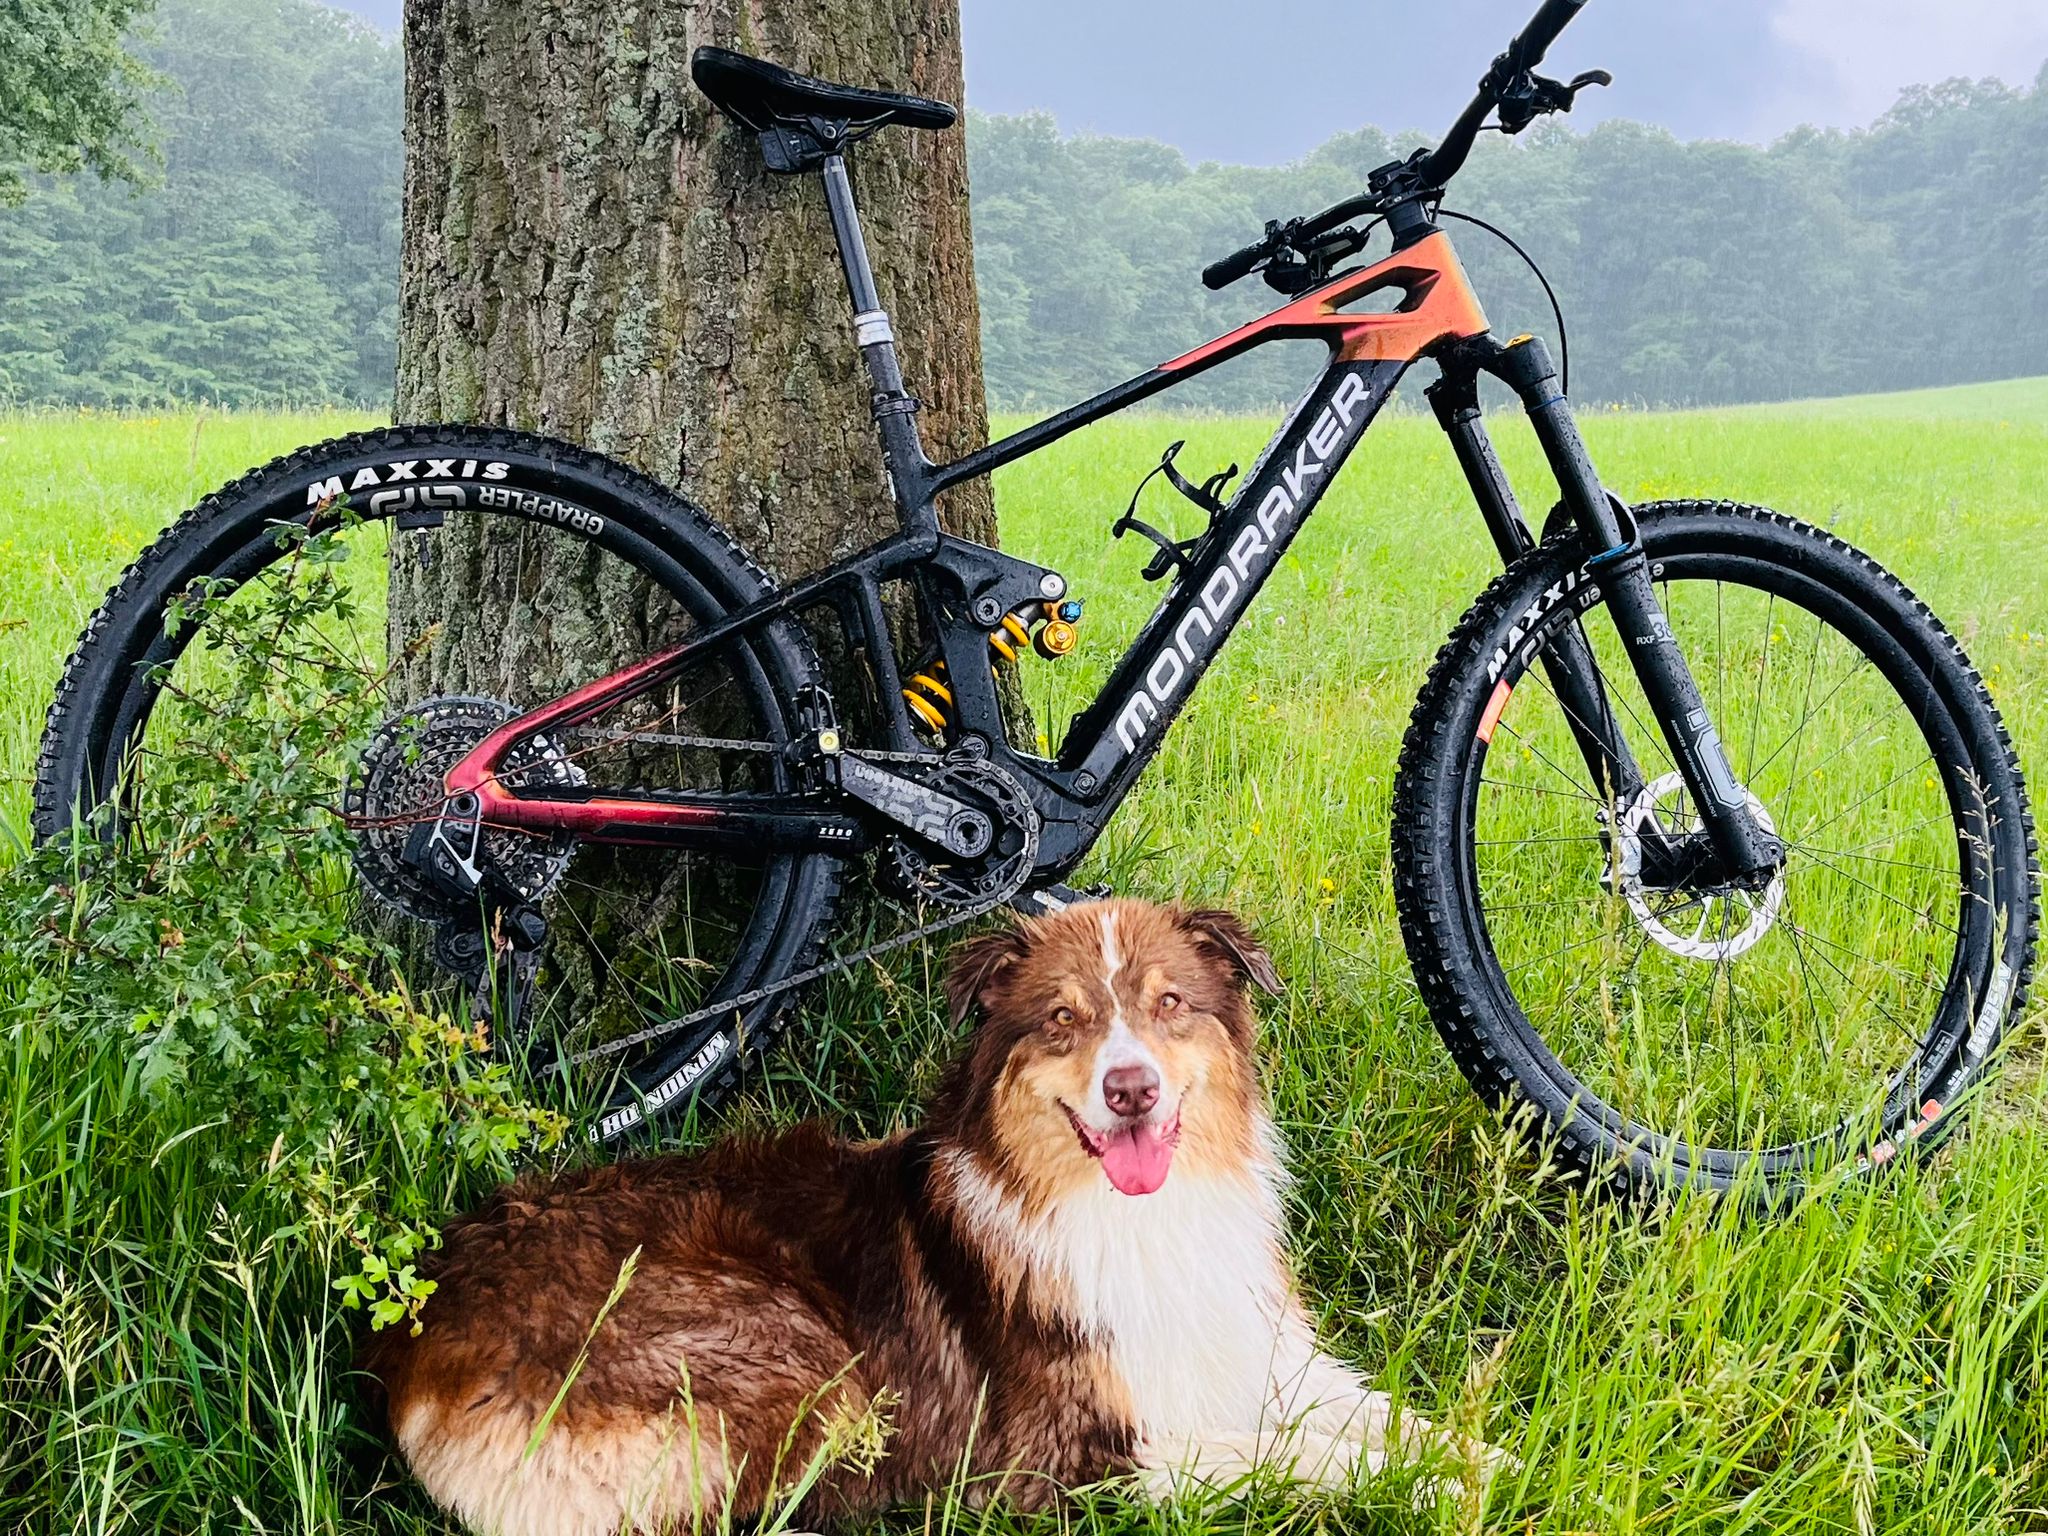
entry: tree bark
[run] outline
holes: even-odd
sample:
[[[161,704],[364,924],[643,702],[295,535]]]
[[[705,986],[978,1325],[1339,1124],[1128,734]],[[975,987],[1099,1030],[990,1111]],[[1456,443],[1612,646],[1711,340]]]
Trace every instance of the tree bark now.
[[[406,173],[397,405],[400,420],[502,424],[568,438],[629,462],[692,496],[784,581],[870,543],[895,524],[818,178],[768,174],[752,137],[719,115],[688,79],[689,54],[702,43],[738,48],[810,74],[959,101],[963,82],[956,0],[407,0]],[[852,152],[852,171],[882,298],[891,311],[928,450],[952,458],[987,438],[962,132],[890,128]],[[608,633],[602,615],[632,612],[619,594],[578,593],[579,568],[542,571],[478,550],[443,567],[466,573],[462,603],[393,565],[393,638],[443,623],[414,694],[470,688],[511,671],[531,687],[554,675],[597,676],[598,651],[626,660],[644,637]],[[506,628],[515,575],[577,597],[590,622],[531,641]],[[942,512],[953,530],[993,543],[994,509],[985,481],[954,490]]]

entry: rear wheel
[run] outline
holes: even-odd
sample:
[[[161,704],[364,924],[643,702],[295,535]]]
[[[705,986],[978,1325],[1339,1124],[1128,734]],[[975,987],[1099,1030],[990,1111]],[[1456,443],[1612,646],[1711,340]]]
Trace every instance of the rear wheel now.
[[[1554,538],[1503,575],[1467,615],[1437,658],[1404,744],[1395,803],[1396,890],[1409,953],[1433,1017],[1465,1074],[1490,1102],[1533,1107],[1562,1159],[1590,1178],[1637,1188],[1685,1185],[1783,1195],[1822,1168],[1856,1158],[1875,1165],[1940,1138],[2026,994],[2038,907],[2035,851],[2019,768],[1991,700],[1955,641],[1901,583],[1838,538],[1758,508],[1680,502],[1637,509],[1657,594],[1759,816],[1785,840],[1787,865],[1763,890],[1709,889],[1656,854],[1700,825],[1572,537]],[[1625,798],[1590,773],[1541,658],[1580,617],[1614,719],[1648,783]]]
[[[126,572],[89,624],[59,683],[38,765],[34,826],[47,839],[90,817],[106,837],[158,838],[202,812],[210,763],[230,763],[255,740],[289,753],[293,806],[265,807],[331,837],[338,818],[350,832],[329,886],[338,919],[394,912],[417,952],[427,932],[464,919],[402,857],[411,827],[440,811],[440,776],[497,725],[769,593],[770,579],[694,507],[644,477],[567,445],[506,431],[433,427],[375,431],[302,451],[245,477],[183,516]],[[740,858],[589,846],[506,831],[485,834],[485,852],[549,921],[533,1021],[574,1049],[774,983],[814,960],[841,880],[838,860],[808,853]],[[683,790],[788,791],[788,769],[775,748],[800,731],[797,698],[818,679],[818,663],[800,628],[782,623],[726,648],[667,687],[561,736],[516,745],[507,771],[554,783]],[[794,999],[785,992],[612,1059],[586,1083],[603,1137],[727,1089],[744,1055],[772,1039]],[[489,633],[476,624],[477,593],[487,585],[509,616]],[[405,593],[403,621],[386,611],[390,590]],[[594,644],[611,657],[572,662]]]

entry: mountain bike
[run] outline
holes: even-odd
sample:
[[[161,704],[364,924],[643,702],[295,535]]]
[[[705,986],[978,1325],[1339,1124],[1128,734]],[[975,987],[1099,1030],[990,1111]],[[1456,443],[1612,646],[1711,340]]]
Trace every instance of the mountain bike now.
[[[695,81],[779,173],[821,177],[900,530],[814,576],[782,585],[680,495],[592,452],[514,430],[404,425],[303,449],[208,497],[135,562],[92,619],[59,684],[37,770],[37,833],[134,834],[150,807],[159,744],[255,704],[205,692],[245,599],[307,620],[304,643],[260,653],[272,670],[347,656],[382,718],[341,752],[334,805],[353,839],[350,887],[430,936],[433,956],[513,1022],[573,1012],[547,1064],[597,1088],[591,1135],[608,1141],[683,1105],[710,1106],[787,1024],[804,983],[1007,905],[1044,911],[1078,899],[1071,878],[1396,385],[1422,359],[1437,369],[1425,391],[1504,565],[1436,655],[1401,749],[1393,805],[1394,896],[1420,994],[1460,1067],[1485,1099],[1535,1123],[1558,1166],[1605,1186],[1787,1189],[1829,1165],[1876,1165],[1941,1138],[2025,997],[2035,944],[2038,864],[2020,771],[1992,699],[1956,641],[1896,577],[1828,532],[1758,507],[1703,500],[1629,506],[1599,480],[1544,341],[1494,338],[1445,228],[1444,195],[1484,127],[1513,135],[1607,76],[1555,81],[1534,71],[1583,0],[1545,0],[1439,145],[1379,167],[1359,196],[1267,230],[1202,274],[1211,289],[1260,273],[1280,308],[951,463],[927,458],[864,242],[846,165],[853,144],[881,128],[946,129],[956,116],[943,102],[815,80],[727,50],[698,50]],[[1082,611],[1061,572],[942,531],[935,498],[1258,347],[1307,337],[1325,345],[1324,366],[1240,482],[1183,475],[1170,449],[1155,473],[1207,516],[1183,539],[1128,511],[1113,532],[1145,540],[1157,608],[1054,751],[1011,741],[999,672],[1026,647],[1055,658],[1073,649]],[[459,619],[484,572],[523,569],[544,548],[590,572],[575,592],[519,589],[527,619],[411,688],[440,631],[419,612]],[[1478,392],[1489,376],[1517,395],[1557,485],[1557,505],[1533,532],[1489,440]],[[404,589],[413,622],[362,640],[353,611],[281,599],[317,540],[321,567],[354,570],[363,602]],[[838,904],[856,872],[913,912],[900,931],[855,947]],[[558,687],[570,632],[605,634],[629,659]],[[883,596],[907,590],[919,639],[902,639]]]

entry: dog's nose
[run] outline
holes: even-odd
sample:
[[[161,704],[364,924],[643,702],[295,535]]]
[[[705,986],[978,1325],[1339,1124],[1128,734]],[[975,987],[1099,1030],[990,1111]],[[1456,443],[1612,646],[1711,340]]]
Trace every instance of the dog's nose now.
[[[1157,1072],[1149,1065],[1137,1064],[1113,1068],[1106,1072],[1103,1081],[1103,1098],[1114,1114],[1128,1117],[1146,1113],[1158,1102],[1161,1084]]]

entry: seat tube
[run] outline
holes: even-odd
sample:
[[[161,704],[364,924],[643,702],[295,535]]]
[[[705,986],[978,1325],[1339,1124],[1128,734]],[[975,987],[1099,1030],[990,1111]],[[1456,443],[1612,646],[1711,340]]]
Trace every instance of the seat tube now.
[[[835,153],[825,157],[822,173],[826,199],[853,307],[855,336],[873,387],[872,407],[900,510],[909,519],[923,502],[922,473],[928,464],[913,422],[918,403],[905,389],[890,319],[882,306],[866,249],[844,155]]]
[[[1777,870],[1783,859],[1783,845],[1756,822],[1693,676],[1657,600],[1646,556],[1629,510],[1600,485],[1542,342],[1530,337],[1505,348],[1495,367],[1520,395],[1566,506],[1593,552],[1586,562],[1587,573],[1598,582],[1641,687],[1690,792],[1725,872],[1748,879]]]

